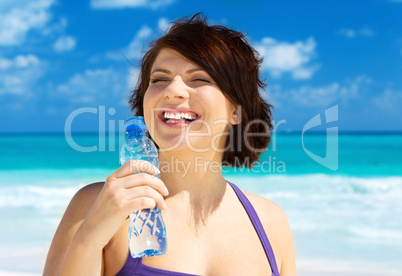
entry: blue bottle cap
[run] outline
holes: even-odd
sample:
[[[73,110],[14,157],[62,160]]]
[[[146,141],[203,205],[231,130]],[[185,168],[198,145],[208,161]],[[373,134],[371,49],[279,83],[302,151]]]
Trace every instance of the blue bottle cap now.
[[[130,118],[126,120],[126,124],[128,124],[127,128],[126,126],[126,131],[130,131],[132,130],[139,129],[146,130],[147,128],[145,124],[144,118],[141,116],[137,116]]]
[[[146,125],[129,125],[128,127],[127,125],[126,131],[132,131],[130,130],[140,129],[145,130],[147,129]]]

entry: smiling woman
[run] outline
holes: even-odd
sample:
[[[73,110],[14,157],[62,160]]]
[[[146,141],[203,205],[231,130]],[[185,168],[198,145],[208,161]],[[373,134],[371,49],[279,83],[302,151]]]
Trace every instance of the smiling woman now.
[[[231,118],[236,111],[235,105],[230,102],[223,94],[212,78],[203,70],[174,50],[166,48],[161,50],[153,64],[153,68],[166,68],[152,70],[149,85],[144,95],[143,106],[146,111],[143,115],[147,124],[150,128],[150,133],[159,147],[160,153],[164,153],[167,149],[171,150],[175,147],[179,150],[179,142],[186,148],[199,152],[207,152],[210,146],[219,149],[225,148],[226,135],[219,135],[228,131]],[[163,118],[162,120],[152,120],[152,118]],[[212,145],[212,137],[217,137]],[[216,105],[222,108],[215,110]],[[152,115],[155,111],[158,115]]]
[[[198,17],[198,21],[193,21],[193,25],[179,20],[172,26],[168,34],[153,42],[150,50],[144,55],[141,70],[140,84],[132,95],[130,102],[133,110],[140,116],[144,115],[143,102],[147,89],[152,89],[153,84],[167,83],[173,75],[169,68],[162,68],[154,61],[161,60],[161,49],[178,52],[182,58],[192,63],[186,74],[186,83],[191,87],[197,87],[214,86],[219,88],[220,92],[236,109],[234,118],[238,121],[230,125],[232,135],[226,142],[223,160],[234,166],[246,165],[258,160],[261,153],[267,149],[270,141],[269,131],[273,128],[271,121],[271,105],[265,102],[259,92],[259,88],[264,88],[265,84],[259,78],[259,68],[262,62],[257,52],[249,45],[245,36],[241,33],[222,26],[209,26]],[[224,107],[215,98],[214,107]],[[199,95],[205,98],[205,92]],[[234,133],[242,133],[235,136]]]
[[[268,147],[272,128],[270,105],[263,100],[258,89],[265,86],[259,79],[260,59],[242,33],[231,30],[223,26],[210,26],[200,15],[174,22],[168,33],[153,43],[143,58],[139,85],[133,92],[130,102],[136,115],[143,116],[151,137],[158,146],[160,163],[174,163],[178,161],[187,169],[185,173],[172,169],[161,171],[160,178],[154,177],[159,171],[152,166],[140,166],[146,171],[138,171],[129,161],[102,182],[89,185],[80,190],[71,201],[56,233],[47,258],[44,275],[268,275],[295,275],[295,261],[292,238],[286,216],[278,206],[268,199],[242,191],[234,184],[224,179],[221,169],[216,169],[215,165],[251,166]],[[168,237],[168,251],[165,255],[133,259],[128,252],[128,214],[138,210],[156,206],[162,209]]]

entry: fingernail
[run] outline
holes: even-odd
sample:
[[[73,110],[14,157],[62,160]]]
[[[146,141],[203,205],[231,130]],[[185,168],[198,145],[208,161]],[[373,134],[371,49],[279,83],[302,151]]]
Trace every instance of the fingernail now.
[[[156,173],[159,174],[160,174],[160,170],[156,167],[155,166]]]
[[[166,188],[168,187],[165,187],[166,193],[167,196],[169,193],[168,189]]]
[[[164,209],[163,207],[164,210],[167,209],[167,206],[165,202],[163,200],[163,205]]]

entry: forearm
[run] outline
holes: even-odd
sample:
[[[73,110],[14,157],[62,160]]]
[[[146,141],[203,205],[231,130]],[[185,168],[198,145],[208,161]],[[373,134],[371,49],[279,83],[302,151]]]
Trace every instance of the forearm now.
[[[97,276],[103,274],[103,266],[102,262],[103,254],[103,247],[99,244],[97,242],[90,233],[88,233],[82,225],[77,231],[70,243],[60,267],[57,274],[59,276]]]

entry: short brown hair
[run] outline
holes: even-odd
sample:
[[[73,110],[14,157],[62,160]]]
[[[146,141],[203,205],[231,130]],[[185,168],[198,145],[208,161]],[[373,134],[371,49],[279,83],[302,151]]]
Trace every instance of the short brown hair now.
[[[265,84],[259,77],[259,68],[262,61],[258,53],[249,45],[244,34],[219,25],[208,25],[205,17],[197,14],[190,18],[183,18],[173,22],[169,31],[163,36],[150,44],[151,48],[145,54],[141,62],[141,74],[138,85],[131,96],[129,102],[133,111],[139,116],[143,116],[143,103],[144,95],[149,85],[151,68],[160,51],[164,48],[169,48],[178,52],[190,61],[195,63],[208,73],[226,97],[234,104],[241,107],[240,124],[232,126],[231,133],[235,133],[227,139],[222,162],[228,165],[239,167],[243,166],[251,167],[253,162],[258,161],[260,154],[267,149],[270,141],[270,132],[273,128],[271,121],[272,115],[271,111],[272,105],[268,104],[262,97],[259,90],[265,88]]]

